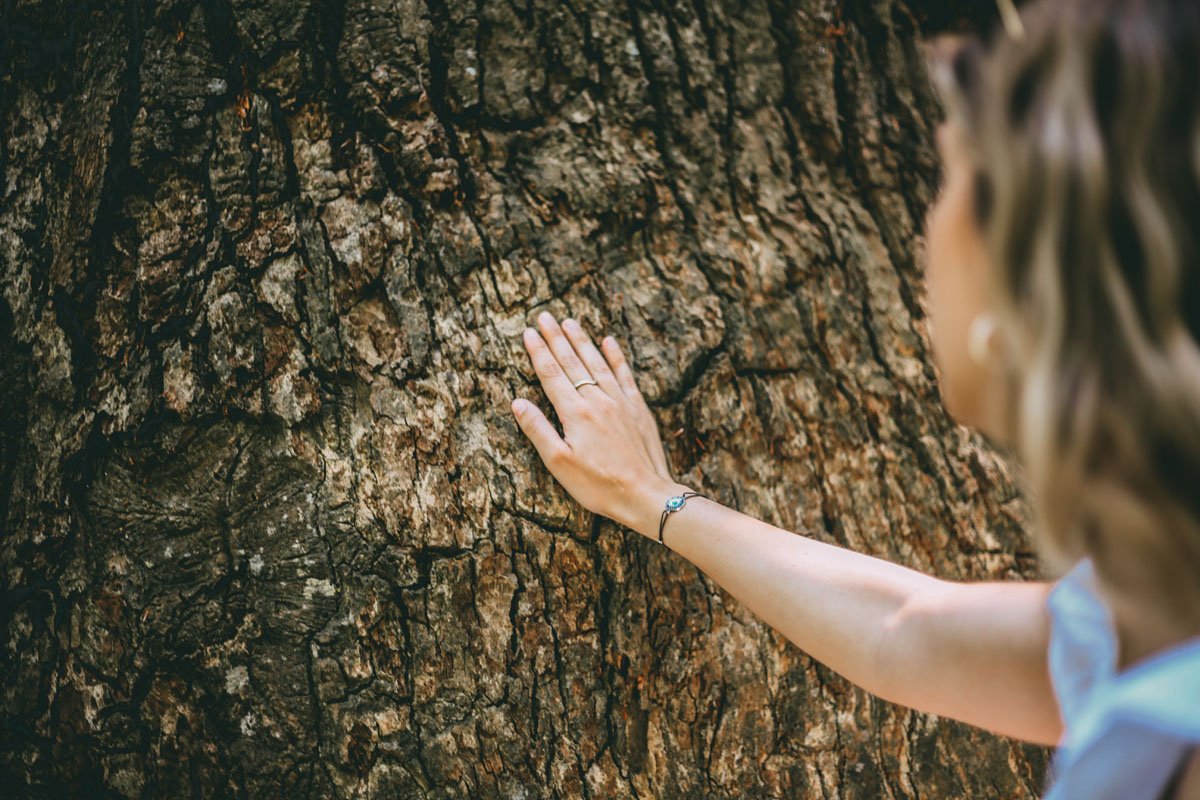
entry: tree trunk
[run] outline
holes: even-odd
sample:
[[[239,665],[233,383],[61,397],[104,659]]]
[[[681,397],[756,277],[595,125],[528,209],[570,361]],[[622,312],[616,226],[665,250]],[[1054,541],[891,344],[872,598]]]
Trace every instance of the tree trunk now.
[[[954,579],[1013,579],[1036,571],[1011,466],[943,412],[932,366],[918,257],[921,219],[937,185],[930,131],[939,113],[922,61],[920,20],[899,0],[804,0],[795,4],[579,0],[502,3],[441,0],[94,0],[18,0],[3,7],[0,245],[3,434],[0,438],[0,586],[2,597],[0,784],[20,795],[79,796],[1027,798],[1041,790],[1046,751],[880,702],[818,665],[670,550],[581,510],[545,471],[508,411],[517,394],[549,407],[529,366],[519,335],[541,309],[570,314],[624,341],[661,428],[676,478],[735,508],[788,529]]]

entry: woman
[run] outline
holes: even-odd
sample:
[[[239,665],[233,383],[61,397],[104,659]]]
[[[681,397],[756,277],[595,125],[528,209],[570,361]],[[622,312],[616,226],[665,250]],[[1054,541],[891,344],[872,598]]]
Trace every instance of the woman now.
[[[1037,516],[1037,539],[1052,568],[1074,565],[1058,582],[956,584],[781,530],[699,497],[669,501],[691,491],[671,478],[657,429],[618,343],[607,336],[598,349],[578,323],[542,314],[523,339],[539,378],[564,427],[562,439],[535,405],[517,399],[512,412],[553,475],[585,507],[658,540],[688,559],[800,648],[879,697],[1033,742],[1058,744],[1048,798],[1200,798],[1200,304],[1200,10],[1192,0],[1067,0],[1027,8],[1024,34],[959,48],[939,69],[950,115],[938,134],[945,183],[927,221],[927,279],[934,351],[948,410],[959,421],[1013,446],[1025,469]]]

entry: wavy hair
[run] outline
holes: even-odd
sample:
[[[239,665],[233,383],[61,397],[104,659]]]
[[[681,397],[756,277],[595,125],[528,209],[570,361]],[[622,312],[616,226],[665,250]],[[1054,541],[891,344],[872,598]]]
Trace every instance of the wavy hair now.
[[[934,67],[950,120],[961,126],[974,175],[976,219],[991,261],[989,271],[1008,375],[1010,439],[1023,468],[1036,517],[1039,548],[1054,570],[1089,554],[1110,594],[1157,592],[1156,600],[1181,603],[1179,587],[1200,588],[1200,236],[1200,5],[1190,0],[1043,0],[1023,8],[1025,34],[1017,39],[998,31],[989,43],[971,39]]]

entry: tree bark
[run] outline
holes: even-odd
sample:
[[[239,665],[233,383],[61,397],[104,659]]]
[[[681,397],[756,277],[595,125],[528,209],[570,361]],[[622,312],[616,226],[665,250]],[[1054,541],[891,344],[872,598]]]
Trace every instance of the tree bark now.
[[[661,427],[677,479],[778,526],[958,580],[1033,576],[1025,504],[1006,458],[946,417],[933,373],[920,273],[920,224],[938,179],[930,129],[940,114],[923,66],[921,19],[900,0],[461,2],[457,0],[17,0],[2,11],[0,399],[1,784],[21,796],[82,796],[1027,798],[1041,790],[1046,751],[877,701],[811,660],[670,550],[581,510],[544,470],[507,409],[516,394],[548,406],[526,359],[519,334],[545,308],[622,339]]]

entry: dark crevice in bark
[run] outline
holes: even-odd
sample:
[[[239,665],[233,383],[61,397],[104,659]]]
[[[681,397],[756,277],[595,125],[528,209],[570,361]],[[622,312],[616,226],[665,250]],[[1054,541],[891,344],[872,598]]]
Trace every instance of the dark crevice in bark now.
[[[916,322],[924,319],[924,313],[914,291],[911,281],[922,274],[913,240],[897,241],[889,216],[880,206],[878,199],[879,188],[871,185],[860,162],[847,156],[843,166],[856,183],[864,188],[862,195],[865,208],[870,215],[889,253],[889,262],[897,271],[899,295],[911,319]],[[861,151],[866,145],[855,134],[862,123],[857,118],[857,111],[850,98],[857,87],[852,86],[849,46],[843,36],[839,49],[843,68],[835,71],[837,96],[846,100],[838,104],[840,115],[847,120],[847,140],[846,153]],[[891,43],[893,33],[889,28],[873,36],[872,16],[866,16],[864,36],[868,54],[884,49]],[[900,113],[908,117],[904,131],[926,124],[911,115],[907,106],[897,98],[894,87],[889,85],[885,88],[888,113]],[[888,145],[906,144],[899,154],[906,156],[901,163],[912,163],[917,159],[916,145],[890,135],[887,125],[880,124],[879,128]],[[911,219],[923,222],[926,213],[914,205],[912,199],[918,192],[901,192]],[[921,180],[916,175],[900,175],[898,181]],[[932,386],[936,382],[931,369],[926,371],[926,377]],[[930,363],[928,355],[922,346],[919,352],[925,362]],[[935,185],[925,182],[910,185],[928,187]]]
[[[447,88],[447,59],[437,40],[439,35],[449,27],[448,14],[444,0],[423,0],[436,27],[428,40],[430,78],[429,97],[431,105],[445,135],[450,156],[456,162],[458,178],[464,190],[465,200],[464,208],[480,240],[483,250],[483,259],[491,280],[493,289],[498,300],[502,297],[494,269],[495,258],[487,230],[478,217],[476,210],[479,206],[479,196],[475,175],[460,147],[458,136],[446,98]]]
[[[110,114],[111,139],[94,221],[91,226],[85,267],[74,286],[60,286],[53,289],[54,305],[58,323],[70,341],[71,375],[77,405],[84,403],[98,367],[91,340],[84,328],[85,322],[94,318],[96,298],[105,268],[114,258],[113,240],[121,223],[121,202],[131,183],[136,184],[139,180],[132,173],[130,162],[131,133],[141,94],[141,53],[143,45],[143,30],[141,0],[127,0],[125,8],[128,45],[125,51],[123,85]]]
[[[627,665],[628,658],[616,650],[613,628],[616,622],[610,612],[616,597],[618,587],[602,559],[597,559],[598,571],[604,585],[596,599],[595,611],[599,633],[599,643],[602,662],[602,686],[605,692],[605,705],[603,713],[605,742],[597,754],[597,758],[605,752],[609,752],[621,778],[628,781],[630,774],[616,747],[618,740],[618,725],[615,717],[618,686],[617,673],[623,660]]]
[[[725,178],[731,211],[735,218],[741,220],[742,212],[738,196],[738,182],[734,168],[734,138],[736,91],[735,74],[737,70],[737,62],[732,35],[727,29],[724,33],[727,40],[723,61],[717,43],[717,31],[708,0],[696,0],[696,13],[704,33],[710,61],[716,65],[721,78],[725,104],[723,117],[718,126],[721,142]]]
[[[674,139],[666,97],[650,53],[643,29],[639,4],[644,0],[632,0],[628,9],[628,16],[647,83],[647,87],[654,110],[654,138],[663,165],[663,178],[681,213],[685,228],[690,231],[696,227],[695,212],[690,203],[683,197],[677,184],[677,178],[682,172],[672,154]]]

